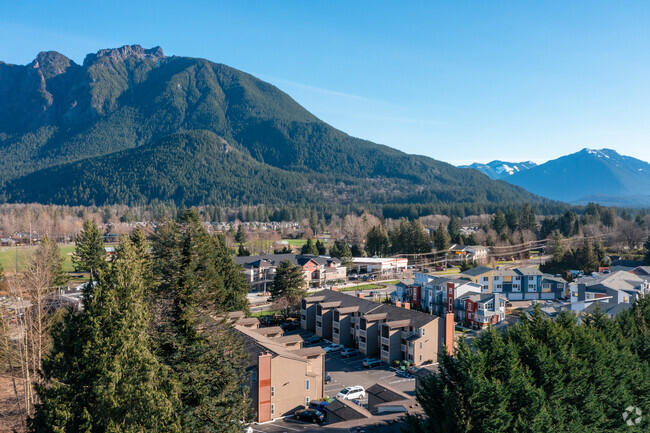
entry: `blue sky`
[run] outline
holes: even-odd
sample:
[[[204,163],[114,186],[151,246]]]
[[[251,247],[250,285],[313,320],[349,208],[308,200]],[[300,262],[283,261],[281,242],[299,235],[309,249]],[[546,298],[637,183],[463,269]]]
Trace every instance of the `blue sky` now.
[[[412,153],[423,154],[456,164],[497,159],[546,161],[587,147],[607,147],[650,162],[650,1],[453,1],[443,2],[333,1],[134,1],[4,1],[0,2],[0,61],[19,64],[29,63],[39,51],[56,50],[80,63],[88,52],[127,44],[160,45],[166,54],[202,57],[247,71],[279,87],[320,118],[348,133]]]

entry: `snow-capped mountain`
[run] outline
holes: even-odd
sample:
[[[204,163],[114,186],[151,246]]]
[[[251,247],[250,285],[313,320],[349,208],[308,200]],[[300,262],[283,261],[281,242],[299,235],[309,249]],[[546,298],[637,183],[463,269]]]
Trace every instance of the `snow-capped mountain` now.
[[[518,172],[504,179],[511,183],[521,186],[533,193],[553,199],[582,204],[593,201],[605,204],[628,206],[650,206],[650,163],[628,156],[622,155],[611,149],[591,149],[585,148],[578,152],[555,159],[527,170]]]
[[[537,164],[531,161],[519,162],[515,163],[511,162],[506,162],[498,160],[494,160],[486,164],[478,163],[474,163],[470,165],[458,166],[462,168],[472,168],[480,171],[493,179],[500,180],[505,180],[509,177],[517,173],[525,171],[537,165]]]

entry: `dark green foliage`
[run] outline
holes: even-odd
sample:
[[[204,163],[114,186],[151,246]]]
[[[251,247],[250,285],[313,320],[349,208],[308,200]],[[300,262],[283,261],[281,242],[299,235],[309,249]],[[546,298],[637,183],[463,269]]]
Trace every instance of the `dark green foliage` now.
[[[240,243],[238,246],[237,255],[238,256],[242,257],[245,256],[250,256],[251,254],[251,253],[244,245]]]
[[[142,259],[128,238],[121,242],[116,258],[105,272],[99,271],[97,286],[84,296],[84,311],[70,311],[53,332],[53,348],[42,365],[45,384],[37,388],[40,401],[29,424],[33,432],[138,432],[142,431],[163,432],[181,432],[175,409],[177,398],[176,389],[169,377],[167,368],[160,364],[152,352],[152,344],[148,332],[150,319],[145,300],[146,287],[142,278]]]
[[[317,246],[313,241],[311,238],[308,238],[306,243],[302,246],[301,250],[301,254],[306,254],[317,255],[319,254]]]
[[[463,243],[461,232],[461,223],[458,217],[454,215],[453,217],[452,215],[448,224],[447,229],[451,239],[450,239],[452,243],[461,244]]]
[[[72,257],[72,261],[76,271],[91,272],[91,279],[104,265],[106,256],[103,239],[96,224],[92,221],[86,220],[81,231],[77,236],[75,243],[75,251]]]
[[[273,285],[270,291],[272,300],[277,301],[281,300],[290,305],[294,305],[298,303],[300,299],[306,295],[305,287],[306,283],[302,268],[298,265],[294,265],[290,260],[285,260],[278,265],[274,279]]]
[[[402,219],[397,227],[390,231],[389,235],[392,253],[405,253],[409,254],[430,252],[432,248],[431,240],[420,221],[417,220],[409,221]]]
[[[530,203],[526,203],[521,210],[519,217],[519,229],[526,230],[537,231],[536,213]]]
[[[516,211],[513,207],[509,207],[505,214],[505,217],[508,228],[512,231],[517,230],[519,227],[519,216]]]
[[[506,219],[501,209],[497,210],[494,217],[493,218],[492,223],[492,227],[499,235],[503,234],[507,227]]]
[[[644,260],[646,263],[650,265],[650,237],[648,237],[648,238],[644,243]]]
[[[433,238],[434,244],[437,251],[445,251],[449,249],[450,245],[450,236],[446,229],[441,222],[438,227],[435,231]]]
[[[200,59],[181,57],[164,57],[158,48],[144,56],[142,47],[127,47],[88,56],[83,65],[76,65],[57,53],[43,53],[38,69],[26,66],[0,65],[0,76],[20,85],[0,87],[0,182],[8,182],[2,192],[6,201],[36,201],[47,203],[98,205],[109,203],[140,204],[156,202],[183,206],[198,205],[236,206],[253,204],[290,205],[320,204],[326,196],[330,206],[357,204],[374,207],[388,203],[395,205],[384,210],[385,217],[410,218],[447,211],[460,215],[494,212],[496,206],[530,201],[541,206],[565,208],[561,205],[535,196],[507,183],[494,181],[479,172],[460,169],[424,156],[413,156],[345,134],[320,121],[279,89],[233,68]],[[312,209],[306,214],[315,233],[320,227],[320,210]]]
[[[461,272],[463,272],[472,268],[476,267],[479,264],[475,261],[469,262],[467,260],[463,260],[460,265],[459,268]]]
[[[281,249],[274,249],[274,254],[292,254],[293,252],[292,248],[289,246],[285,246]]]
[[[246,242],[246,234],[243,227],[243,224],[240,224],[237,229],[237,231],[235,235],[235,242],[242,244],[242,243]]]
[[[326,255],[327,251],[324,242],[319,239],[316,242],[317,255],[321,256],[322,255]]]
[[[331,257],[335,257],[339,259],[344,263],[350,260],[353,256],[350,248],[346,242],[342,240],[337,240],[331,248],[329,252]]]
[[[442,355],[438,373],[425,378],[416,395],[427,417],[423,421],[411,420],[415,425],[413,431],[492,433],[520,432],[543,433],[648,431],[650,420],[644,417],[642,424],[631,428],[623,422],[622,413],[630,405],[638,406],[645,414],[650,410],[650,359],[647,355],[650,317],[650,299],[643,299],[634,305],[633,310],[622,313],[614,321],[597,312],[579,325],[570,313],[563,313],[554,321],[545,317],[538,308],[530,317],[523,317],[522,322],[501,333],[491,328],[474,340],[471,347],[462,340],[456,349],[454,356]]]
[[[385,257],[389,253],[390,247],[390,241],[387,231],[380,225],[374,226],[368,231],[365,248],[370,257],[376,256],[381,257]]]
[[[566,273],[570,270],[581,270],[586,274],[596,271],[603,262],[605,256],[605,252],[601,243],[588,238],[584,238],[582,243],[576,250],[566,250],[561,243],[561,236],[558,232],[554,232],[554,235],[551,237],[549,246],[552,257],[540,266],[540,271],[555,274],[561,274]]]
[[[563,238],[561,234],[558,230],[554,230],[549,239],[548,246],[548,252],[550,253],[552,261],[559,262],[564,256],[565,252],[565,248],[563,244]]]

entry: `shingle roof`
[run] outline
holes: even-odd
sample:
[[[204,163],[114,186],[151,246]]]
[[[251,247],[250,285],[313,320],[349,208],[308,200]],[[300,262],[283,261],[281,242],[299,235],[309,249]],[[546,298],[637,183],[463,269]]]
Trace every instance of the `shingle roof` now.
[[[306,255],[282,254],[267,254],[269,255],[246,256],[234,258],[235,263],[239,264],[247,268],[254,268],[264,266],[278,266],[283,261],[288,260],[295,264],[303,265],[310,260],[312,260],[320,265],[326,265],[332,263],[337,265],[342,264],[340,260],[336,258],[322,256]]]
[[[371,395],[384,402],[392,402],[406,400],[411,398],[405,394],[390,387],[386,385],[374,384],[366,390],[367,394]]]
[[[539,269],[535,268],[525,267],[521,267],[523,268],[516,268],[512,270],[519,274],[526,276],[530,276],[543,275],[543,274]]]
[[[472,268],[465,271],[461,272],[461,274],[466,275],[473,277],[477,276],[493,271],[494,269],[484,266],[478,266],[473,268]]]
[[[377,314],[386,313],[388,321],[405,320],[410,320],[412,325],[419,328],[426,324],[439,319],[439,317],[413,310],[403,308],[390,304],[379,303],[344,293],[327,289],[325,289],[315,293],[315,295],[323,298],[323,302],[341,301],[341,306],[338,308],[359,307],[360,314]]]

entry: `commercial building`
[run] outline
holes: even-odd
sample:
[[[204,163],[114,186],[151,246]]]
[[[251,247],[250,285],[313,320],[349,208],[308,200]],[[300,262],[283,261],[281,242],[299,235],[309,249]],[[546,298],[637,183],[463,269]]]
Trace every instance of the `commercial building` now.
[[[244,343],[244,350],[248,357],[247,371],[249,375],[248,382],[252,407],[255,414],[255,421],[261,423],[292,414],[302,406],[308,406],[310,401],[323,399],[325,353],[321,347],[302,348],[302,338],[298,335],[284,336],[280,327],[259,328],[259,321],[254,318],[244,318],[242,313],[231,313],[231,319],[235,322],[234,330],[238,332]]]
[[[454,324],[452,314],[448,315],[444,318],[413,310],[395,305],[379,303],[331,290],[323,290],[302,300],[301,311],[301,324],[302,328],[313,332],[317,335],[331,340],[336,343],[358,348],[360,352],[366,355],[379,357],[382,361],[389,363],[396,360],[406,360],[418,365],[430,361],[435,362],[446,344],[453,346]]]
[[[371,258],[367,257],[356,257],[352,259],[352,264],[351,269],[359,274],[372,273],[376,275],[394,275],[407,270],[408,263],[408,259],[404,258],[379,258],[375,257]]]
[[[262,292],[270,290],[272,286],[277,267],[283,261],[288,260],[294,264],[301,266],[306,281],[310,287],[322,287],[326,286],[328,281],[332,282],[346,279],[346,269],[339,259],[330,257],[309,255],[279,254],[272,254],[270,255],[265,255],[238,257],[234,258],[235,262],[243,267],[243,274],[246,280],[249,284],[252,292]]]

